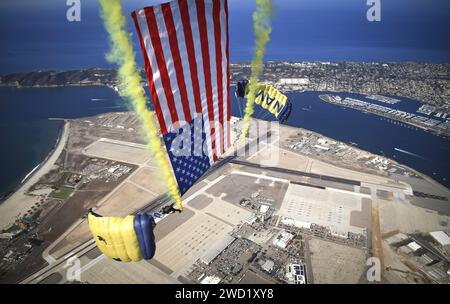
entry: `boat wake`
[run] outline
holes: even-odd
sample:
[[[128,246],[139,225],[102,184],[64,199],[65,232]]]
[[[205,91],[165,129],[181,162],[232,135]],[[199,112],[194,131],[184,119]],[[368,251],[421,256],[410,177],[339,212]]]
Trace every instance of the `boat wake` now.
[[[402,153],[416,157],[424,160],[428,160],[428,159],[417,154],[404,150],[398,148],[394,148],[394,150]]]

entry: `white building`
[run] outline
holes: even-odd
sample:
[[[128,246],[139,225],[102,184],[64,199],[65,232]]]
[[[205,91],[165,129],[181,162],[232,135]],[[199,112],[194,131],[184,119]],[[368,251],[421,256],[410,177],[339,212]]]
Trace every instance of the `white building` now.
[[[121,165],[116,165],[111,167],[108,169],[109,174],[110,173],[114,173],[120,166]]]
[[[281,222],[283,224],[289,226],[293,226],[299,228],[310,229],[311,227],[311,223],[305,222],[298,220],[293,219],[285,217],[282,217]]]
[[[422,248],[419,244],[414,241],[412,242],[411,242],[407,245],[409,249],[410,248],[413,252],[415,252],[420,249]]]
[[[260,207],[260,213],[264,214],[269,210],[270,206],[262,204]]]
[[[327,139],[322,137],[323,138],[319,138],[318,140],[318,143],[322,145],[327,145],[328,143]]]
[[[308,85],[310,82],[308,78],[282,78],[279,80],[279,84],[284,85]]]
[[[442,246],[446,246],[450,245],[450,236],[446,233],[443,231],[433,231],[435,232],[430,232],[430,234],[435,240],[437,242]]]
[[[329,149],[331,148],[320,145],[315,145],[314,147],[321,150],[327,151],[331,150]]]
[[[261,266],[263,270],[269,273],[273,270],[275,263],[274,265],[274,261],[267,259],[269,260],[266,260],[264,264]]]
[[[291,263],[293,264],[288,264],[286,268],[286,277],[289,283],[292,284],[306,284],[306,280],[305,269],[304,265],[300,263],[301,264]]]
[[[281,231],[279,235],[274,239],[273,244],[274,245],[282,249],[285,249],[291,241],[293,239],[294,235],[286,231]]]
[[[221,279],[219,277],[215,276],[207,276],[199,283],[202,284],[216,284],[220,283]]]

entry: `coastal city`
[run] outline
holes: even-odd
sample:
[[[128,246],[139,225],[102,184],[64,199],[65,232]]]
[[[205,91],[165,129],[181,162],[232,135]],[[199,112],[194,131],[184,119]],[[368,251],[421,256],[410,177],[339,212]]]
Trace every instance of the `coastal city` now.
[[[450,97],[450,89],[449,78],[450,64],[424,64],[407,62],[280,62],[268,61],[265,65],[260,81],[275,84],[280,91],[324,91],[357,93],[371,95],[401,96],[423,102],[428,109],[435,113],[449,113],[450,109],[447,101]],[[52,87],[72,85],[106,85],[117,88],[116,70],[95,68],[69,71],[39,71],[24,73],[17,73],[0,76],[0,86],[29,87]],[[230,63],[230,75],[232,84],[240,80],[249,78],[251,69],[249,64],[239,63]],[[141,70],[142,79],[146,79],[144,70]]]
[[[268,61],[264,66],[263,74],[260,79],[264,82],[270,82],[274,84],[282,91],[324,91],[358,93],[368,95],[375,95],[400,96],[420,101],[435,107],[433,111],[448,113],[449,109],[448,100],[450,96],[449,72],[450,64],[426,64],[407,62],[276,62]],[[250,64],[230,64],[231,83],[250,77]]]
[[[302,92],[306,91],[358,93],[366,95],[367,101],[351,98],[342,98],[337,95],[325,94],[321,98],[327,102],[372,113],[440,134],[450,135],[450,105],[447,101],[450,97],[450,64],[386,63],[345,62],[341,63],[325,62],[269,62],[265,64],[261,78],[261,82],[272,84],[282,91],[289,92]],[[70,71],[48,71],[12,74],[0,76],[0,86],[29,87],[43,87],[106,85],[121,93],[117,82],[115,70],[101,69],[87,69]],[[231,84],[250,77],[250,64],[230,64]],[[415,113],[399,110],[394,107],[400,100],[388,96],[401,96],[419,101],[423,103]],[[141,76],[145,80],[145,71],[141,70]],[[148,86],[148,82],[143,82],[142,86]]]
[[[135,118],[131,113],[119,112],[66,121],[61,144],[64,148],[56,159],[54,169],[42,176],[22,197],[12,196],[15,201],[29,202],[20,216],[2,213],[1,254],[1,280],[5,282],[46,283],[71,282],[64,273],[71,258],[77,257],[82,264],[81,283],[137,282],[158,283],[176,282],[205,284],[226,283],[276,283],[280,284],[347,283],[368,283],[366,259],[375,256],[381,260],[384,283],[449,283],[449,229],[448,190],[395,161],[363,151],[355,147],[307,130],[286,126],[263,135],[252,130],[245,156],[228,155],[183,196],[184,210],[180,215],[167,216],[155,226],[155,235],[158,249],[153,260],[131,264],[105,259],[90,237],[85,216],[87,208],[95,208],[97,213],[121,216],[144,210],[150,211],[167,202],[166,185],[156,180],[153,161],[146,149]],[[264,167],[264,159],[276,152],[280,160],[277,167]],[[232,118],[233,135],[239,133],[241,120],[237,116]],[[109,275],[99,275],[100,269]],[[17,220],[7,222],[6,217]],[[279,139],[279,147],[273,144]]]
[[[145,264],[146,282],[219,283],[279,283],[283,284],[342,283],[366,283],[367,259],[374,256],[381,260],[384,282],[425,283],[449,283],[450,260],[448,189],[431,181],[418,172],[387,157],[362,150],[354,143],[345,143],[305,129],[282,126],[278,134],[252,134],[248,144],[279,137],[279,149],[266,142],[257,153],[242,157],[228,156],[185,195],[185,211],[178,217],[168,217],[157,224],[155,234],[159,248],[155,258]],[[105,260],[89,237],[85,216],[87,208],[95,208],[101,212],[120,216],[141,210],[152,210],[167,202],[165,185],[155,182],[155,171],[145,147],[138,120],[129,113],[118,112],[65,121],[61,137],[49,161],[55,163],[47,173],[39,174],[41,167],[24,179],[23,191],[4,198],[0,239],[0,280],[6,282],[65,283],[64,265],[72,255],[80,258],[85,264],[82,283],[120,282],[121,278],[134,276],[133,271]],[[442,99],[449,95],[448,65],[341,63],[306,63],[268,62],[261,79],[287,92],[315,90],[331,92],[319,96],[323,102],[374,114],[381,117],[443,136],[449,136],[449,107]],[[105,85],[120,93],[114,70],[89,69],[63,72],[36,72],[1,76],[1,86],[41,87]],[[395,95],[426,101],[412,113],[395,108],[403,101]],[[232,83],[249,76],[249,65],[231,64]],[[280,155],[281,163],[276,167],[263,167],[258,160],[275,151]],[[386,78],[379,87],[362,86],[363,81],[373,83],[370,77],[380,77],[380,72]],[[97,277],[95,270],[106,265],[112,269],[111,278]],[[234,135],[240,132],[240,117],[232,117]],[[430,80],[442,94],[423,89]],[[361,98],[342,96],[340,92],[365,93]],[[402,78],[389,78],[390,73],[401,72]],[[427,216],[420,226],[413,219]],[[22,210],[7,207],[20,202]],[[365,77],[350,77],[351,73],[361,73]],[[417,77],[418,69],[429,77]],[[399,219],[400,214],[409,214],[409,218]],[[121,202],[126,198],[129,203],[125,208]]]
[[[383,301],[408,302],[417,296],[416,288],[441,288],[446,299],[450,282],[450,100],[450,0],[343,1],[241,0],[73,0],[63,1],[3,0],[0,5],[0,136],[0,287],[5,287],[4,300],[13,288],[38,288],[33,292],[14,293],[20,301],[36,301],[46,288],[78,289],[58,295],[50,291],[41,300],[75,300],[76,296],[103,304],[108,298],[169,303],[285,303],[305,300],[309,291],[315,300],[327,297],[336,302],[337,289],[360,302],[374,293],[363,289],[395,288],[397,292],[378,292]]]

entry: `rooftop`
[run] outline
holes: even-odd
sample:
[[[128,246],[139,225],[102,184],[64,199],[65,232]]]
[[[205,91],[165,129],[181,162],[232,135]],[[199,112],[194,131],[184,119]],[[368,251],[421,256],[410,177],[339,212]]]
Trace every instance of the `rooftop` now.
[[[445,246],[450,245],[450,238],[448,234],[443,231],[433,231],[435,232],[430,232],[430,234],[437,242],[443,246]]]

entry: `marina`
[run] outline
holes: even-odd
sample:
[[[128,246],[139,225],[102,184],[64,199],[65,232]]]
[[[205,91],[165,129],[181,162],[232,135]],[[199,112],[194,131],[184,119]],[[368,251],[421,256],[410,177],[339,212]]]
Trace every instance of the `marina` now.
[[[444,120],[447,114],[441,115],[442,112],[439,112],[439,115],[432,118],[385,106],[350,97],[342,98],[338,95],[325,94],[319,97],[326,102],[341,106],[357,109],[364,112],[369,112],[415,126],[416,126],[425,130],[429,130],[439,134],[442,133],[450,136],[450,124],[448,119]],[[424,113],[423,106],[416,111],[419,113],[429,115],[433,113],[429,111]],[[397,100],[394,102],[388,102],[391,104],[395,104],[401,101]],[[368,99],[374,99],[373,96],[367,96]]]

